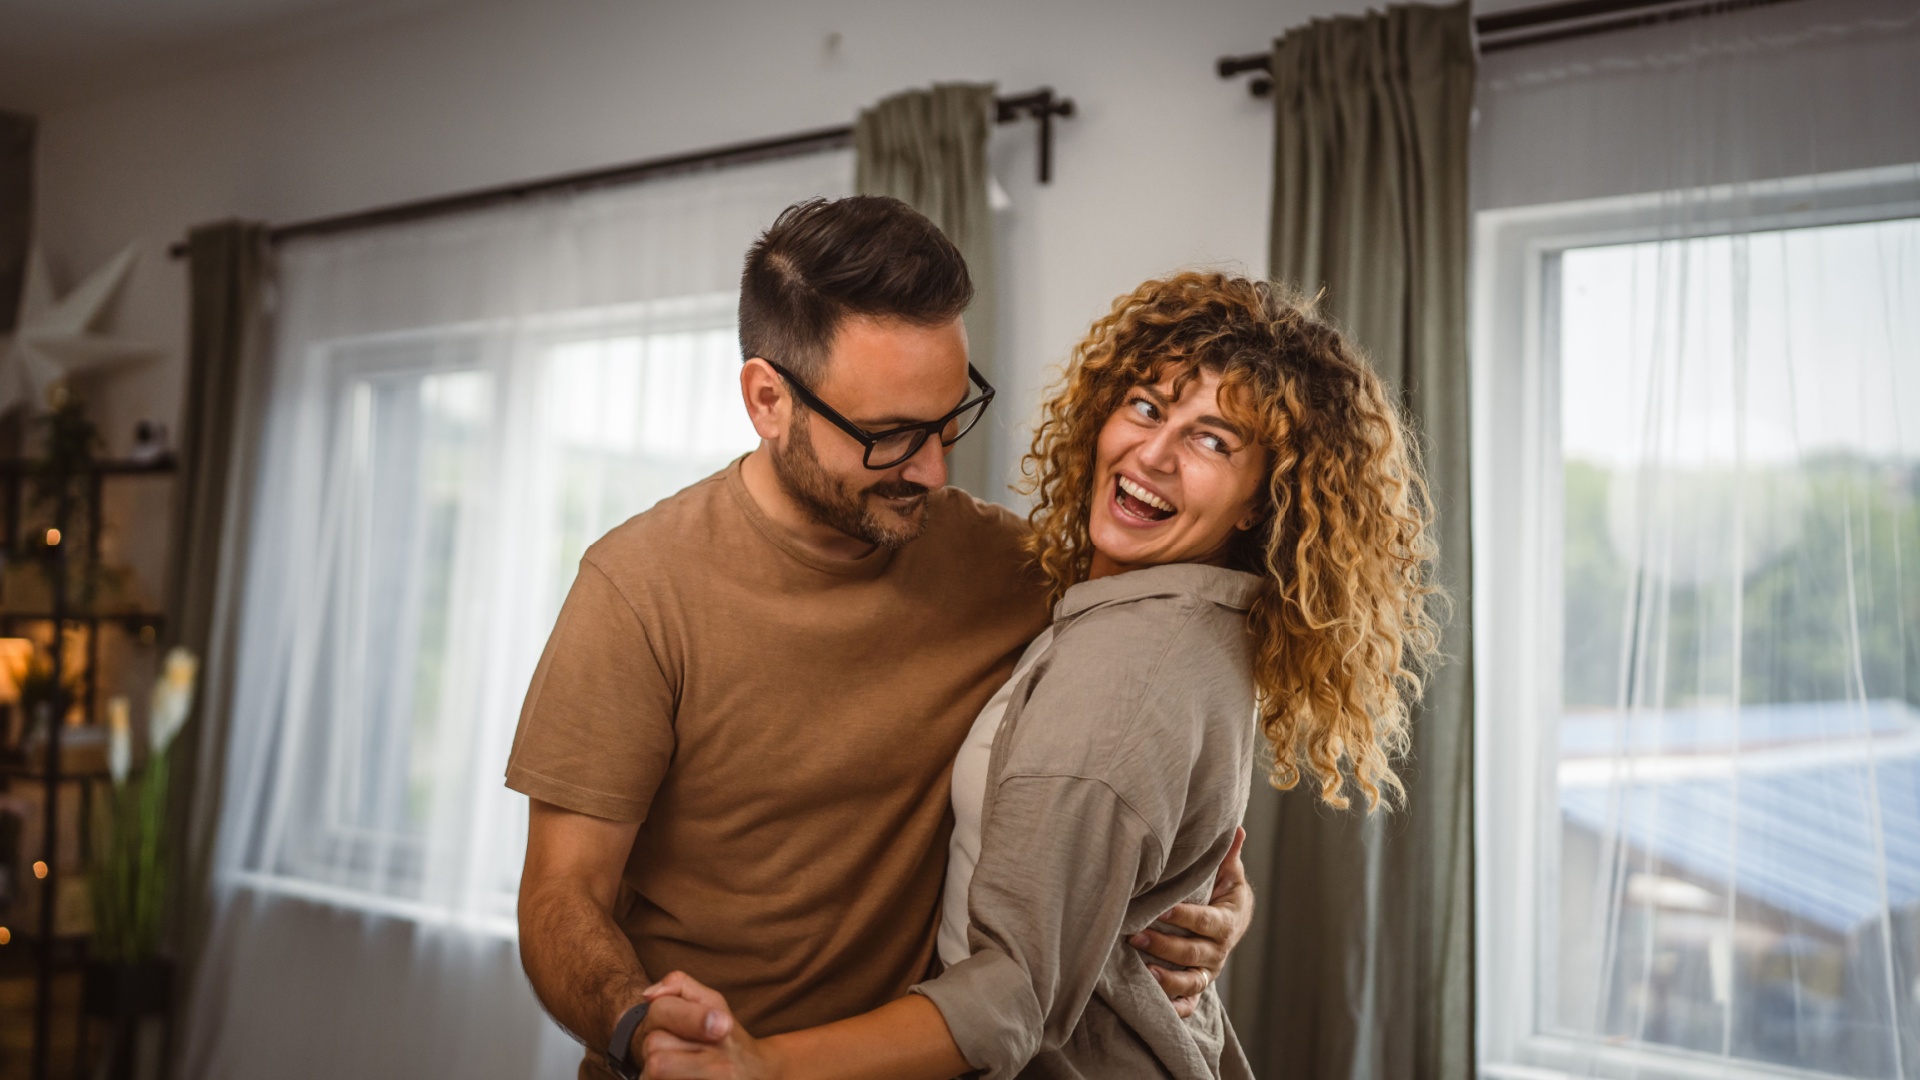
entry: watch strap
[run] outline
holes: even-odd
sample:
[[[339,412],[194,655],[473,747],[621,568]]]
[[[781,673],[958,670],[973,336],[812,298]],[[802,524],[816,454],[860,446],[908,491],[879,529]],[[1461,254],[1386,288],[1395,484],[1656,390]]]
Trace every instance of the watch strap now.
[[[613,1071],[624,1080],[638,1080],[641,1071],[638,1064],[631,1057],[631,1043],[634,1032],[644,1020],[650,1009],[650,1002],[642,1001],[626,1010],[616,1024],[606,1051],[609,1064]]]

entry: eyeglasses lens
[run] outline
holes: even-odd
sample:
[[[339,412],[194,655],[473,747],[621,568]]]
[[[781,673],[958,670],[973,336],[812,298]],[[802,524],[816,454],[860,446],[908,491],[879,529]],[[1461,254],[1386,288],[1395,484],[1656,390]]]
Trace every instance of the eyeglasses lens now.
[[[983,400],[950,420],[940,433],[943,445],[951,446],[971,430],[984,414],[988,402]]]
[[[889,468],[906,460],[917,453],[928,437],[928,433],[922,430],[905,432],[882,438],[871,446],[866,457],[867,467],[874,469]]]

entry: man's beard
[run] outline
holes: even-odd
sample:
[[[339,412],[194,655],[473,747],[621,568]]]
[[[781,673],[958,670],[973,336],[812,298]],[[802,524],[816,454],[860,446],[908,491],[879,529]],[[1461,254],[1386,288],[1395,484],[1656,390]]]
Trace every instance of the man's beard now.
[[[915,540],[924,531],[927,515],[926,486],[903,480],[887,481],[856,490],[828,474],[813,451],[809,436],[810,415],[800,414],[790,428],[786,449],[771,452],[770,461],[783,489],[816,521],[848,535],[894,551]],[[871,507],[873,498],[900,498],[911,496],[923,497],[906,515]]]

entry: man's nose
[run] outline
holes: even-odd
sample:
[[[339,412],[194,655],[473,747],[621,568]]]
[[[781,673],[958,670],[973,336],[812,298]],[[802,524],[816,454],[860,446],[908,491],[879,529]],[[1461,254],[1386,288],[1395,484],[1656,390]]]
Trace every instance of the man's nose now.
[[[937,489],[946,485],[948,474],[946,455],[950,448],[943,446],[938,436],[930,436],[922,446],[908,460],[902,473],[902,479],[921,484],[929,489]]]

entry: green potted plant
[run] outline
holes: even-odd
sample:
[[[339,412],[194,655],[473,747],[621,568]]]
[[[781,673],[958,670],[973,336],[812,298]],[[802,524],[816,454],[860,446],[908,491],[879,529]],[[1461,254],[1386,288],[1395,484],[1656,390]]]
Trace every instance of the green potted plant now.
[[[130,707],[124,697],[109,701],[108,759],[112,782],[103,819],[107,836],[95,859],[92,887],[94,929],[84,976],[84,1007],[88,1015],[112,1020],[107,1077],[132,1077],[135,1033],[141,1018],[170,1012],[174,967],[159,951],[169,870],[166,819],[172,744],[191,711],[199,661],[189,650],[176,647],[168,652],[151,696],[147,754],[136,773]]]

